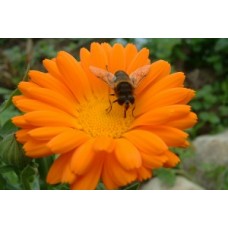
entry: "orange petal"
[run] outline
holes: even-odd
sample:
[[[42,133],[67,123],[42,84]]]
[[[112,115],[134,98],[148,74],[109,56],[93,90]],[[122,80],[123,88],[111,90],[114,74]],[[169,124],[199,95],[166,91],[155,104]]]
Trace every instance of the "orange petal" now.
[[[64,78],[62,79],[66,82],[65,83],[70,90],[78,101],[79,103],[85,101],[85,98],[91,97],[92,93],[88,80],[88,79],[85,73],[81,67],[78,61],[72,56],[66,52],[62,51],[60,52],[59,52],[56,59],[57,65],[60,71]]]
[[[133,130],[123,134],[123,137],[130,141],[131,143],[137,147],[140,152],[150,153],[156,155],[163,153],[166,149],[167,151],[167,147],[163,140],[156,135],[148,131],[142,130]]]
[[[80,126],[78,124],[76,119],[65,113],[56,112],[48,111],[34,111],[32,112],[27,113],[23,116],[23,120],[27,121],[25,122],[27,123],[36,126],[46,126],[67,127],[80,128]]]
[[[187,141],[186,140],[188,136],[188,134],[178,129],[172,127],[164,126],[159,126],[161,127],[157,127],[151,128],[151,130],[152,132],[160,137],[168,146],[173,147],[185,147],[189,145]]]
[[[20,116],[16,116],[11,119],[13,124],[14,124],[19,127],[25,128],[29,128],[32,127],[30,123],[27,121],[26,120],[24,116],[24,115]]]
[[[103,172],[102,179],[106,187],[110,189],[112,186],[108,180],[107,182],[107,178],[110,178],[111,182],[114,186],[112,187],[116,188],[117,187],[126,185],[136,180],[137,176],[137,173],[134,168],[134,170],[127,170],[123,168],[117,160],[114,154],[110,154],[106,155],[104,163]]]
[[[46,179],[47,183],[52,184],[56,184],[62,181],[62,178],[64,171],[69,163],[72,156],[72,153],[65,153],[67,154],[60,155],[54,162],[49,170],[48,174]],[[75,176],[74,173],[73,175]]]
[[[39,88],[41,87],[36,84],[30,81],[29,82],[23,81],[21,81],[18,85],[18,89],[25,95],[27,96],[27,90],[29,89],[36,88],[34,89]]]
[[[65,131],[69,130],[69,128],[63,127],[40,127],[29,131],[28,134],[28,135],[37,140],[50,140],[50,138],[52,138],[61,133]]]
[[[30,139],[30,140],[25,143],[23,147],[23,149],[24,149],[27,156],[35,158],[47,156],[51,155],[52,153],[46,145],[46,142],[42,142]]]
[[[65,168],[63,173],[62,175],[61,182],[63,183],[67,183],[71,184],[76,181],[77,177],[76,174],[71,171],[70,166],[70,161],[69,161]]]
[[[93,162],[95,155],[94,150],[93,152],[94,139],[90,139],[92,140],[89,140],[83,144],[78,148],[75,151],[71,161],[71,167],[72,171],[79,175],[81,175],[88,171],[91,167],[90,167]]]
[[[125,65],[124,69],[126,70],[127,68],[135,57],[136,56],[138,51],[137,50],[136,46],[133,44],[127,44],[125,48]]]
[[[29,71],[29,76],[33,82],[43,88],[46,88],[62,94],[65,97],[73,102],[75,102],[75,100],[71,93],[64,84],[57,79],[55,78],[51,75],[50,74],[32,70]]]
[[[175,120],[169,122],[168,124],[169,126],[177,128],[182,130],[190,128],[194,126],[197,122],[197,115],[195,113],[191,112],[190,113],[183,117],[179,119],[175,119]]]
[[[88,172],[81,176],[71,185],[71,189],[82,190],[91,190],[95,189],[99,181],[101,174],[103,166],[103,159],[101,158],[97,158],[93,163],[93,164]]]
[[[137,168],[141,166],[141,157],[139,152],[135,146],[127,140],[125,139],[117,139],[116,141],[115,154],[117,159],[122,166],[126,169],[132,169]]]
[[[152,173],[151,169],[146,168],[142,166],[138,169],[137,170],[138,177],[136,178],[140,181],[143,181],[152,177]]]
[[[167,150],[165,153],[168,158],[167,162],[163,165],[166,167],[175,167],[180,161],[179,157],[175,154],[172,152]]]
[[[131,73],[140,67],[146,65],[150,63],[150,61],[148,57],[149,57],[149,50],[147,48],[143,48],[143,50],[142,48],[131,62],[127,68],[127,73],[129,74]]]
[[[72,150],[73,150],[89,139],[88,135],[81,131],[72,129],[69,129],[59,134],[49,141],[47,145],[50,150],[54,153],[66,153]]]
[[[181,118],[186,115],[190,113],[190,109],[191,107],[187,105],[170,105],[172,106],[167,106],[154,109],[145,113],[137,118],[135,120],[132,124],[131,128],[137,127],[138,126],[151,125],[155,126],[157,125],[161,125],[168,122],[168,121],[172,121],[176,119]]]
[[[87,76],[91,87],[93,92],[96,94],[102,94],[105,92],[103,91],[108,91],[108,87],[103,81],[99,79],[93,74],[92,73],[89,68],[91,65],[95,65],[94,61],[93,63],[92,60],[92,55],[87,49],[83,48],[80,51],[80,53],[81,65],[86,73]],[[102,59],[100,62],[96,63],[99,66],[103,64],[106,64],[105,60],[102,63]],[[105,54],[101,52],[103,51],[101,50],[99,50],[94,53],[100,53],[100,55],[104,55]],[[105,58],[107,57],[100,57],[105,59]],[[105,65],[103,69],[107,69],[105,67]],[[96,59],[99,60],[99,58]],[[100,49],[100,47],[98,48]],[[96,58],[96,55],[95,56]]]
[[[94,142],[93,149],[96,152],[103,152],[112,153],[114,149],[115,145],[115,140],[112,138],[104,136],[99,136],[101,137],[96,137]]]
[[[28,97],[54,106],[59,109],[69,113],[70,114],[76,116],[78,116],[78,114],[76,110],[77,105],[71,102],[59,93],[57,92],[55,92],[49,89],[42,88],[30,86],[31,84],[32,83],[23,82],[25,83],[20,83],[18,87],[22,92],[24,95]]]
[[[110,57],[107,52],[106,47],[107,49],[110,45],[106,43],[102,44],[102,45],[98,43],[94,42],[95,43],[92,43],[90,48],[91,54],[91,58],[90,65],[106,70],[109,65],[109,57]],[[108,92],[108,85],[102,80],[98,78],[93,73],[92,78],[93,76],[93,81],[90,82],[93,83],[94,83],[95,88],[93,91],[100,96],[107,96]]]
[[[51,60],[47,59],[45,59],[44,61],[43,59],[43,64],[44,66],[51,75],[56,78],[61,82],[64,82],[64,79],[63,81],[62,76],[57,66],[56,61]]]
[[[151,93],[155,94],[167,89],[179,87],[183,87],[183,82],[184,84],[185,77],[184,73],[180,72],[179,72],[172,74],[165,77],[164,77],[156,83],[153,84],[150,89]]]
[[[22,95],[16,95],[18,96],[13,96],[12,99],[13,104],[14,104],[20,100],[22,100],[26,97]]]
[[[141,152],[142,159],[142,163],[145,167],[150,169],[151,171],[151,169],[163,167],[164,163],[167,162],[168,159],[166,155],[162,154],[164,155],[156,155],[152,153],[145,152]]]
[[[195,95],[195,91],[194,90],[190,90],[189,88],[187,95],[180,101],[179,100],[179,104],[188,104],[192,99]]]
[[[112,50],[112,48],[110,44],[105,42],[100,44],[102,45],[101,46],[105,53],[106,57],[108,61],[109,64],[110,62],[110,58]]]
[[[24,96],[23,95],[23,99],[14,99],[14,96],[13,98],[13,102],[16,107],[23,112],[27,112],[43,110],[49,111],[48,110],[57,112],[61,112],[63,111],[54,106],[46,104],[46,103],[32,99],[29,99]]]
[[[30,137],[29,137],[28,133],[30,129],[21,129],[17,131],[15,135],[18,142],[23,143],[24,143],[29,140]]]
[[[106,69],[106,66],[108,66],[108,57],[105,52],[105,51],[99,43],[93,42],[95,43],[92,43],[90,48],[91,54],[91,65],[104,69]]]
[[[114,73],[119,70],[125,70],[123,71],[127,70],[125,68],[125,64],[124,47],[120,44],[118,43],[113,46],[110,58],[110,62],[108,68],[109,71],[113,73]]]
[[[106,166],[107,166],[107,164],[105,165],[104,163],[104,167],[102,173],[102,180],[107,190],[108,189],[117,189],[118,187],[118,185],[112,180],[112,176],[109,174],[108,169]]]
[[[91,62],[91,55],[89,51],[85,48],[81,48],[80,51],[80,58],[81,62],[80,63],[82,67],[86,73],[87,75],[92,88],[93,88],[94,91],[94,88],[93,87],[94,83],[92,83],[93,78],[95,78],[91,71],[89,70],[89,66],[92,65]]]
[[[152,86],[156,81],[160,80],[166,76],[170,74],[170,72],[171,68],[169,63],[165,61],[161,60],[160,60],[151,64],[151,68],[150,71],[147,76],[143,79],[139,85],[135,90],[136,97],[137,96],[145,94],[144,93],[143,91],[150,86]]]
[[[190,89],[182,88],[173,88],[164,91],[155,95],[151,94],[151,98],[149,99],[141,99],[141,100],[137,102],[135,111],[134,112],[134,113],[136,116],[140,114],[141,113],[147,112],[149,110],[159,107],[171,105],[180,104],[185,104],[186,99],[190,99],[189,98],[194,96],[194,91]]]

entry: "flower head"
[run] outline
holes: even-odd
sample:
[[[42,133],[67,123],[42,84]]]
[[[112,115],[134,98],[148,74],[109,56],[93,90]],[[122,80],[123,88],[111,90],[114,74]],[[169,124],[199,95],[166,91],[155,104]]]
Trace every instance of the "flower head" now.
[[[89,51],[83,47],[80,52],[80,61],[78,61],[69,54],[63,51],[59,52],[55,59],[42,61],[48,73],[31,70],[29,74],[29,81],[20,83],[18,87],[22,94],[13,98],[14,105],[25,114],[12,118],[13,123],[21,128],[16,134],[17,140],[23,144],[26,155],[34,158],[47,156],[55,154],[57,158],[52,165],[47,176],[47,182],[51,184],[61,183],[69,183],[72,189],[95,189],[99,181],[103,182],[107,189],[115,189],[135,181],[142,181],[151,177],[153,168],[166,167],[173,167],[179,162],[179,158],[168,149],[172,147],[188,147],[187,134],[183,130],[193,126],[197,118],[187,103],[194,97],[194,91],[183,87],[185,76],[181,72],[170,74],[170,65],[166,62],[161,60],[150,64],[149,52],[145,47],[139,52],[133,44],[129,44],[125,47],[117,43],[113,47],[106,43],[92,43]],[[128,109],[124,118],[124,106],[116,102],[117,97],[109,95],[114,92],[106,83],[94,75],[90,68],[92,66],[105,70],[113,74],[120,69],[129,75],[139,68],[149,64],[151,69],[137,87],[133,89],[135,101]],[[107,113],[107,108],[111,109]]]

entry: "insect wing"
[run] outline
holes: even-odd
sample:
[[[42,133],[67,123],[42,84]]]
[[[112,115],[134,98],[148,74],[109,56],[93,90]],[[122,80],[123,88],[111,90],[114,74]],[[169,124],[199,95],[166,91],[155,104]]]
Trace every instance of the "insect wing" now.
[[[116,80],[116,76],[113,74],[103,69],[97,67],[91,66],[89,68],[91,72],[99,78],[103,80],[105,82],[112,88],[114,88],[114,84],[115,86],[114,81]]]
[[[142,79],[149,73],[151,65],[146,65],[144,66],[139,68],[132,73],[129,75],[131,76],[129,76],[132,83],[134,87],[135,88],[136,88]]]

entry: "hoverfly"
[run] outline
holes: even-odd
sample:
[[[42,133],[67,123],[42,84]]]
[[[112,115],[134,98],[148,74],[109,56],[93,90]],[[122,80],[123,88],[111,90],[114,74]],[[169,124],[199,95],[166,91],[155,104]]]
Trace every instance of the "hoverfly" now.
[[[138,86],[140,81],[149,73],[150,67],[152,65],[145,65],[141,67],[137,69],[132,73],[129,76],[125,71],[119,70],[114,73],[116,74],[113,74],[104,69],[98,68],[94,66],[90,66],[90,68],[91,72],[99,78],[101,79],[108,84],[110,88],[114,90],[114,94],[109,94],[111,95],[115,95],[117,99],[115,100],[111,103],[109,99],[110,105],[106,112],[110,112],[112,108],[112,103],[116,102],[120,105],[124,105],[124,118],[126,118],[126,113],[131,103],[133,105],[135,101],[134,93],[134,89]]]

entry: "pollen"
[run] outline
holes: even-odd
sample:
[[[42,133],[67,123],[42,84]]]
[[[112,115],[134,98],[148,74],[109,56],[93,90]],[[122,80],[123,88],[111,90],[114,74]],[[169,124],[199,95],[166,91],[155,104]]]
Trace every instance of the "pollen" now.
[[[87,103],[81,104],[80,109],[80,113],[78,119],[79,124],[81,129],[92,137],[102,136],[106,136],[114,138],[120,138],[122,134],[128,130],[134,118],[132,111],[133,107],[130,107],[127,112],[126,118],[124,118],[124,106],[121,106],[117,103],[113,103],[111,111],[108,112],[107,109],[111,106],[107,98],[98,99],[93,98]]]

